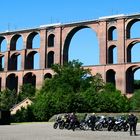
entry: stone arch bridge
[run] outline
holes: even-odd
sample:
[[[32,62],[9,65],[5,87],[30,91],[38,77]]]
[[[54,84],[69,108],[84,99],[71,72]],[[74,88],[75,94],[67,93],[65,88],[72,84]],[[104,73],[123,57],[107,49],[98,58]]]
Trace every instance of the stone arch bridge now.
[[[96,33],[99,43],[99,54],[100,64],[96,65],[84,66],[91,69],[92,74],[100,73],[102,76],[105,82],[110,82],[114,83],[116,87],[124,94],[129,94],[133,93],[134,72],[140,68],[140,62],[135,63],[131,62],[132,56],[131,56],[133,45],[140,42],[140,38],[131,38],[131,28],[135,22],[140,21],[140,17],[139,13],[134,15],[120,15],[104,17],[95,20],[78,22],[66,24],[53,24],[41,26],[38,28],[30,29],[26,29],[18,31],[9,31],[0,33],[0,81],[0,91],[6,88],[12,89],[16,89],[17,92],[20,86],[26,83],[30,83],[39,88],[42,84],[46,77],[52,78],[53,72],[50,68],[52,64],[57,63],[63,65],[64,62],[68,61],[68,53],[70,42],[75,33],[80,30],[84,28],[89,28],[93,29]],[[39,47],[33,47],[33,39],[39,34],[40,40]],[[35,54],[39,54],[39,68],[37,69],[34,68],[35,62],[34,58]],[[117,47],[117,64],[113,64],[113,49]],[[17,42],[21,37],[23,42],[21,50],[17,48]],[[113,35],[114,31],[117,31],[117,39],[114,39]],[[19,55],[21,60],[20,65],[20,69],[18,69],[18,62]],[[6,43],[4,52],[2,48],[4,40]]]

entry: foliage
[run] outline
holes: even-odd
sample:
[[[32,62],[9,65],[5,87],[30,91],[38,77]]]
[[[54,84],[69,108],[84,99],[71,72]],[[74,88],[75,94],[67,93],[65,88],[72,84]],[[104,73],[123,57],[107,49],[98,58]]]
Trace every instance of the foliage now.
[[[131,104],[132,110],[136,111],[140,111],[140,90],[136,90],[138,91],[135,91],[133,96],[130,98],[130,102]]]
[[[134,89],[135,91],[139,89],[140,89],[140,80],[134,80]]]
[[[72,91],[76,93],[83,90],[90,84],[89,82],[89,78],[84,78],[88,75],[92,75],[91,74],[89,70],[90,69],[83,69],[82,64],[75,60],[74,61],[64,64],[64,66],[62,66],[58,64],[53,65],[52,69],[54,70],[55,74],[53,78],[45,83],[45,87],[41,87],[46,91],[49,91],[54,92],[59,88],[67,91],[68,89],[68,92],[72,92]]]
[[[13,108],[13,104],[14,106],[17,102],[17,96],[15,91],[14,90],[12,91],[8,89],[5,90],[4,89],[1,93],[0,91],[0,110],[9,110],[12,106]]]
[[[29,106],[26,108],[21,108],[21,110],[19,110],[15,113],[17,114],[12,115],[12,116],[11,119],[12,117],[12,122],[28,122],[35,121],[35,117],[33,113],[33,109],[32,106],[33,105]]]
[[[34,86],[31,84],[24,84],[24,85],[20,87],[20,90],[18,94],[18,102],[20,102],[26,98],[29,97],[27,98],[33,99],[35,95],[36,90]]]
[[[90,87],[92,88],[90,88],[84,93],[81,94],[84,96],[85,104],[84,108],[86,109],[85,112],[87,109],[87,112],[125,112],[129,111],[130,107],[129,102],[126,96],[123,96],[120,91],[116,90],[114,86],[112,84],[108,83],[104,85],[104,88],[103,86],[101,91],[100,89],[97,93],[96,90],[97,89]]]
[[[75,112],[81,110],[82,110],[82,106],[83,102],[82,96],[80,96],[80,93],[85,91],[91,86],[92,80],[90,71],[87,69],[83,69],[82,67],[82,63],[77,62],[79,61],[74,60],[74,61],[67,63],[69,64],[64,64],[64,66],[61,66],[57,64],[56,64],[51,68],[54,70],[55,74],[53,78],[51,79],[46,79],[46,80],[41,90],[39,91],[37,96],[36,97],[36,101],[34,105],[34,111],[38,119],[49,119],[50,116],[57,113],[64,112]]]
[[[100,112],[116,112],[114,113],[119,112],[128,112],[130,108],[130,107],[127,97],[121,94],[121,92],[116,90],[117,91],[111,92],[113,91],[107,92],[105,91],[100,93],[99,96],[98,108],[100,108]]]
[[[52,116],[55,114],[67,112],[120,112],[127,111],[129,110],[129,106],[128,99],[124,96],[122,96],[121,92],[115,89],[115,87],[111,84],[105,84],[100,74],[95,74],[97,75],[92,76],[89,69],[86,70],[82,68],[82,63],[78,63],[80,62],[74,60],[74,61],[68,63],[63,66],[56,64],[52,67],[55,73],[54,77],[51,79],[46,79],[40,91],[38,91],[34,104],[34,113],[36,117],[36,119],[41,120],[47,120]]]
[[[71,61],[63,66],[62,66],[58,64],[53,65],[52,69],[53,69],[55,74],[54,75],[51,79],[45,79],[44,83],[41,89],[37,91],[36,92],[35,88],[28,84],[21,87],[18,98],[18,101],[25,99],[27,97],[34,99],[33,104],[29,107],[27,109],[23,108],[19,111],[13,116],[13,120],[16,122],[22,121],[35,121],[33,120],[42,121],[46,121],[48,120],[55,114],[63,113],[68,112],[89,112],[87,113],[94,112],[126,112],[130,110],[130,106],[129,101],[126,97],[127,96],[122,95],[120,91],[116,90],[117,89],[113,85],[109,83],[105,84],[100,74],[97,73],[96,75],[92,76],[89,69],[85,69],[82,67],[82,63],[79,62],[75,60]]]

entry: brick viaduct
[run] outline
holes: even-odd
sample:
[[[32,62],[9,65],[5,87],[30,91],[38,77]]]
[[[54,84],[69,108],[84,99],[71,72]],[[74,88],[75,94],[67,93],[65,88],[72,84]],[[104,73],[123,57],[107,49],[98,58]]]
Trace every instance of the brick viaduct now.
[[[140,38],[131,38],[131,28],[135,22],[140,21],[140,15],[138,14],[125,16],[123,15],[106,17],[95,20],[78,22],[66,24],[52,24],[44,26],[40,26],[39,28],[30,29],[26,29],[18,31],[12,31],[0,33],[0,47],[2,47],[2,42],[5,40],[7,44],[6,46],[6,50],[0,52],[0,90],[7,88],[11,89],[15,89],[18,91],[20,86],[26,83],[30,83],[39,88],[43,82],[46,77],[52,78],[53,72],[50,68],[51,64],[58,63],[63,65],[63,63],[68,61],[68,51],[71,40],[75,33],[80,30],[84,28],[89,28],[93,29],[96,33],[99,43],[99,53],[100,64],[98,65],[86,66],[91,69],[92,74],[99,73],[101,74],[105,82],[110,82],[114,83],[117,88],[121,90],[123,94],[129,94],[133,93],[134,72],[140,68],[140,62],[132,63],[131,60],[131,52],[132,48],[135,44],[140,42]],[[39,61],[40,69],[34,69],[34,56],[37,52],[40,57]],[[33,48],[33,40],[36,35],[40,35],[40,46],[37,48]],[[116,46],[117,50],[117,64],[113,64],[113,50]],[[16,46],[17,44],[17,40],[21,37],[23,41],[22,49],[18,50]],[[20,70],[18,70],[18,56],[21,56],[21,66]],[[117,32],[117,38],[115,41],[113,38],[113,33],[115,29]]]

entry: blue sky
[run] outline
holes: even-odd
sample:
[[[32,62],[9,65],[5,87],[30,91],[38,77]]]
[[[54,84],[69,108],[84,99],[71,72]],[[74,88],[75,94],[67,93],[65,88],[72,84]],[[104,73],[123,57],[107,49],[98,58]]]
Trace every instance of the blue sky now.
[[[43,24],[54,23],[59,22],[63,23],[68,22],[83,20],[91,19],[95,19],[101,16],[105,16],[115,14],[126,14],[139,13],[140,9],[140,1],[138,0],[133,1],[133,0],[100,0],[94,1],[96,0],[1,0],[0,7],[0,31],[4,31],[8,28],[13,29],[17,28],[16,29],[37,27]]]
[[[0,5],[0,32],[3,32],[7,30],[18,30],[26,28],[31,28],[38,27],[41,25],[60,22],[61,23],[69,23],[77,21],[82,21],[87,20],[98,19],[99,17],[120,14],[126,14],[124,15],[131,14],[140,13],[140,0],[86,0],[1,0]],[[90,56],[89,58],[84,56],[85,52],[90,55],[91,51],[87,51],[88,49],[81,51],[79,51],[83,49],[76,50],[78,47],[75,50],[75,46],[87,46],[91,47],[93,44],[96,46],[98,45],[97,42],[93,43],[94,44],[90,43],[93,38],[96,38],[94,33],[90,30],[86,29],[88,30],[82,30],[80,31],[73,37],[70,48],[71,55],[69,57],[70,59],[74,59],[77,57],[81,57],[80,61],[88,65],[88,64],[92,64]],[[93,50],[95,51],[94,55],[96,56],[98,54],[98,50]],[[85,36],[88,31],[88,36],[86,39]],[[96,64],[98,60],[96,59],[94,63]],[[85,44],[83,43],[86,42]]]

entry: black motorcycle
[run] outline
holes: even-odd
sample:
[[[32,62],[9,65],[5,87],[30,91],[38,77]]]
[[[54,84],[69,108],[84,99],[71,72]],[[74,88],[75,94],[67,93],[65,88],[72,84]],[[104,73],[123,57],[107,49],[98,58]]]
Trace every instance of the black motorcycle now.
[[[123,119],[119,119],[115,121],[115,125],[114,125],[113,129],[115,132],[118,131],[123,131],[121,130],[126,131],[128,131],[129,127],[127,120]]]
[[[53,126],[54,129],[57,129],[59,126],[59,129],[63,129],[63,126],[64,120],[62,120],[59,116],[54,123]]]
[[[95,129],[99,131],[101,131],[108,128],[108,119],[104,117],[105,118],[100,118],[95,124]]]

